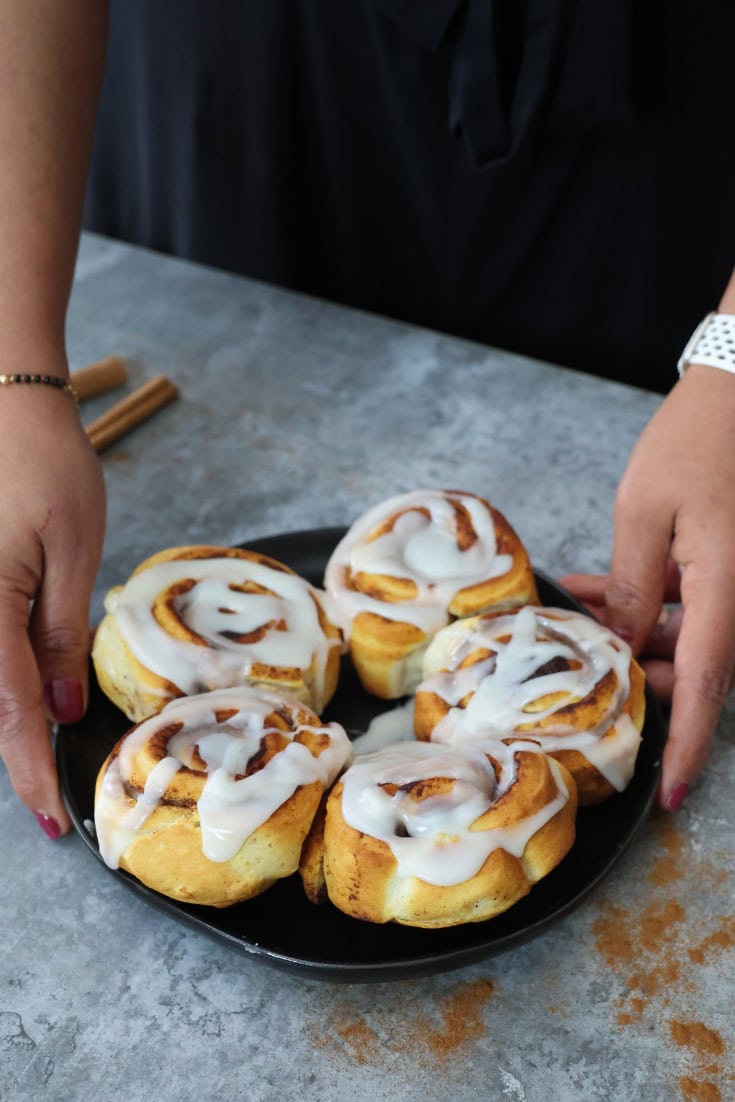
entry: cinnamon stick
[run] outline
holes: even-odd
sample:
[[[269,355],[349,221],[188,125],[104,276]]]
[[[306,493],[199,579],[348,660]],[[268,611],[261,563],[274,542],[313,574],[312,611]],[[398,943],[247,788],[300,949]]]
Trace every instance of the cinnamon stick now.
[[[178,396],[178,389],[167,377],[160,375],[148,381],[87,426],[86,432],[95,450],[99,452],[106,448]]]
[[[70,379],[80,401],[94,397],[122,384],[127,380],[127,370],[125,364],[121,358],[115,355],[110,355],[71,373]]]

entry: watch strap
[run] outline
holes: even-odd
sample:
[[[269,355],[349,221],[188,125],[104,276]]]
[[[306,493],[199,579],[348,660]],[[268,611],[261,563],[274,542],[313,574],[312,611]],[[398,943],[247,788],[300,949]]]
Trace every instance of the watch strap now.
[[[691,364],[700,364],[717,368],[735,374],[735,314],[711,312],[707,315],[695,330],[686,345],[678,362],[678,372],[681,377]]]

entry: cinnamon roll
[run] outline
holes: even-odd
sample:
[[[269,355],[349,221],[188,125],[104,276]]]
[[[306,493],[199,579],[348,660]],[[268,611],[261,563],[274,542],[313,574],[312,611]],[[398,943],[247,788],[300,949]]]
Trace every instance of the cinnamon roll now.
[[[366,690],[380,698],[397,698],[413,691],[420,680],[422,655],[434,633],[454,619],[490,609],[512,608],[538,600],[533,573],[525,548],[505,518],[482,497],[458,491],[420,490],[394,497],[372,509],[355,522],[333,552],[327,566],[324,583],[328,595],[330,616],[341,627],[357,672]]]
[[[506,745],[492,741],[469,748],[451,748],[413,741],[357,757],[328,796],[322,837],[305,848],[309,896],[317,900],[314,848],[321,850],[325,895],[335,906],[352,917],[376,923],[394,922],[426,929],[481,921],[505,911],[530,891],[531,886],[557,866],[572,846],[575,834],[576,795],[574,783],[565,768],[528,743]]]
[[[530,738],[569,769],[575,779],[581,804],[593,804],[626,787],[633,775],[645,714],[644,675],[626,643],[591,617],[573,611],[529,606],[511,613],[479,615],[450,625],[436,635],[424,658],[424,677],[415,694],[414,727],[418,739],[459,746],[484,738]]]
[[[295,699],[249,686],[241,686],[173,700],[158,714],[133,727],[116,745],[98,773],[95,797],[95,824],[101,856],[110,867],[123,869],[157,892],[184,902],[223,907],[253,897],[297,869],[302,845],[322,796],[352,755],[351,743],[339,724],[322,725],[315,713]]]
[[[341,636],[325,613],[318,591],[284,565],[260,553],[234,548],[190,546],[163,550],[140,564],[126,584],[110,590],[105,601],[106,613],[96,633],[92,655],[97,678],[103,691],[134,721],[159,712],[169,699],[247,682],[290,692],[320,713],[335,691],[339,673]]]

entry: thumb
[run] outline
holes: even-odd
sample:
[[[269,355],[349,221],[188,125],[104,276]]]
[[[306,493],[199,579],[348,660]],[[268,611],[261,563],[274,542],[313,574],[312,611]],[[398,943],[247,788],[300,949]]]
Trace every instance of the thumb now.
[[[628,485],[619,491],[615,509],[615,525],[612,562],[605,590],[605,623],[629,644],[635,654],[639,653],[654,626],[661,611],[666,585],[672,534],[670,515],[660,508],[654,509],[649,499],[645,501]]]

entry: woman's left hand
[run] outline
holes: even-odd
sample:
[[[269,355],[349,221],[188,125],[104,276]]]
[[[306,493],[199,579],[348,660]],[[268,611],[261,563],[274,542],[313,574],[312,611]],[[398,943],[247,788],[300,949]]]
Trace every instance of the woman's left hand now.
[[[638,440],[619,486],[615,506],[615,534],[609,577],[569,576],[562,583],[626,641],[642,662],[654,691],[671,702],[669,736],[663,758],[659,800],[663,807],[676,811],[708,758],[720,711],[732,687],[735,668],[735,376],[714,368],[696,364],[689,369],[660,406]]]

